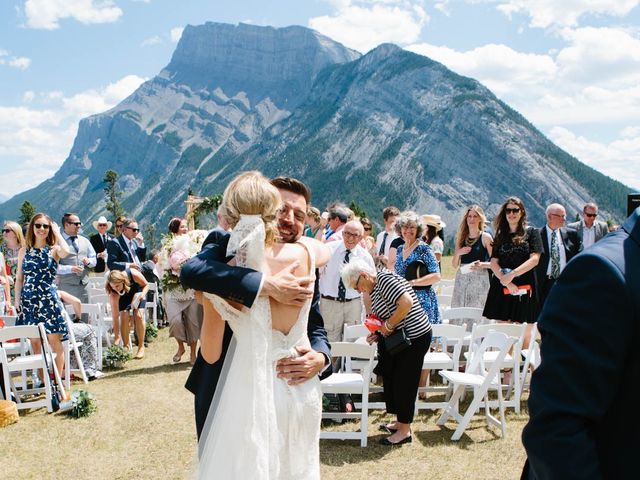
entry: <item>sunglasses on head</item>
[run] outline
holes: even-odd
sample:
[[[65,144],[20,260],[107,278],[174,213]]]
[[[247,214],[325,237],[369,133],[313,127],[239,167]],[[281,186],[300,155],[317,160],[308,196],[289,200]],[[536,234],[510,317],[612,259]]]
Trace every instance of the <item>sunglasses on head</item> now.
[[[67,222],[67,224],[72,225],[78,226],[82,226],[82,222]]]
[[[126,228],[135,232],[139,232],[140,230],[139,228],[125,227]]]
[[[590,218],[596,218],[598,214],[596,213],[585,213],[586,216]]]
[[[518,207],[514,208],[505,208],[505,212],[508,214],[513,214],[518,213],[520,212],[520,208],[516,208]]]
[[[50,227],[50,225],[48,224],[34,223],[34,228],[37,229],[41,229],[48,230]]]

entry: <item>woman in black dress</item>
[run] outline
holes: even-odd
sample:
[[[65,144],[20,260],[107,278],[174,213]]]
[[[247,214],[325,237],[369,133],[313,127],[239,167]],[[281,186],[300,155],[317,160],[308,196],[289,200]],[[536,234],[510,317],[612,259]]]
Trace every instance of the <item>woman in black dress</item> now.
[[[491,269],[494,274],[491,281],[483,316],[490,319],[519,323],[527,323],[523,348],[528,348],[533,323],[536,319],[536,303],[535,278],[533,270],[538,263],[542,246],[541,238],[537,229],[528,226],[525,206],[518,197],[509,197],[502,206],[494,221],[495,234],[491,259]]]

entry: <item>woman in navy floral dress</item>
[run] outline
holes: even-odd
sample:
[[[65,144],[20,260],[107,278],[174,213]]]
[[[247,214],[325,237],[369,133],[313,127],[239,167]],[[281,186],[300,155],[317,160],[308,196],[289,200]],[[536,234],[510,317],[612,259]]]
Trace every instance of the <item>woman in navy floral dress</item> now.
[[[395,266],[396,273],[404,278],[408,267],[412,262],[421,261],[427,268],[427,274],[419,278],[409,281],[429,319],[432,324],[442,324],[436,293],[431,286],[441,280],[440,271],[437,260],[431,247],[425,243],[421,239],[423,229],[420,217],[414,211],[406,211],[401,213],[396,222],[400,229],[404,244],[397,247]],[[430,370],[423,370],[420,379],[420,387],[426,386]],[[419,396],[424,399],[424,393]]]
[[[63,307],[55,283],[58,260],[68,255],[67,244],[62,238],[58,228],[48,216],[42,213],[37,213],[30,221],[26,237],[26,247],[20,249],[19,253],[15,287],[16,307],[18,314],[17,325],[35,325],[43,322],[47,335],[48,341],[56,355],[55,363],[60,373],[64,365],[64,359],[62,341],[66,339],[68,331],[62,312]],[[35,353],[41,353],[41,343],[39,338],[30,340]]]

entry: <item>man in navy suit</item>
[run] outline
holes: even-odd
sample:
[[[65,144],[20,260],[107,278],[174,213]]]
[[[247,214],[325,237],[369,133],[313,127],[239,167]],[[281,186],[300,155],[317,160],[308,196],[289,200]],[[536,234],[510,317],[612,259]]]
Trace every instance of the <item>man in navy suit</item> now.
[[[226,251],[229,234],[221,229],[214,229],[205,241],[201,252],[182,266],[180,279],[185,287],[212,293],[250,308],[258,295],[272,297],[283,303],[301,305],[313,294],[307,330],[312,349],[298,347],[301,357],[281,359],[277,366],[279,376],[289,379],[292,384],[301,383],[323,372],[323,376],[330,374],[330,347],[319,310],[319,299],[317,278],[314,291],[310,287],[310,279],[299,279],[292,274],[295,264],[273,276],[264,276],[261,272],[239,267],[231,267],[227,265]],[[302,236],[310,194],[309,190],[302,182],[288,177],[277,177],[271,183],[279,189],[283,202],[277,218],[280,240],[284,242],[295,242]],[[232,333],[227,324],[225,329],[221,359],[213,364],[207,363],[199,352],[185,387],[194,394],[197,436],[200,437],[218,381]]]
[[[541,311],[545,301],[552,287],[569,260],[582,250],[582,246],[575,229],[564,227],[566,216],[566,210],[562,205],[555,203],[549,205],[546,210],[547,224],[539,230],[542,240],[542,250],[538,264],[534,270],[537,286],[539,311]]]
[[[144,245],[144,240],[139,228],[136,219],[128,218],[123,221],[122,234],[115,238],[107,242],[107,265],[110,270],[117,270],[124,271],[128,268],[132,268],[141,270],[142,263],[146,260],[146,248]]]
[[[640,419],[636,409],[640,395],[640,357],[637,352],[640,338],[640,211],[639,206],[619,230],[607,236],[577,256],[569,263],[551,291],[539,320],[539,328],[542,335],[541,352],[542,362],[533,375],[529,400],[530,420],[523,432],[522,439],[529,459],[522,476],[529,479],[638,479],[638,435]]]

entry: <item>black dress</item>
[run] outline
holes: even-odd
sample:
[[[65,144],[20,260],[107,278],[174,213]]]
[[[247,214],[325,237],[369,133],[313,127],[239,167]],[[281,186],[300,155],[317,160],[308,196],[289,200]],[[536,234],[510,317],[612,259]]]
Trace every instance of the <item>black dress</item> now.
[[[484,317],[495,320],[508,320],[519,323],[534,323],[536,319],[536,310],[537,300],[534,270],[532,269],[525,273],[513,279],[513,283],[518,286],[529,285],[531,289],[528,294],[516,296],[504,293],[504,287],[496,276],[491,277],[489,290],[483,313]],[[539,231],[531,227],[527,227],[523,241],[517,245],[512,242],[513,233],[506,242],[493,248],[492,258],[497,258],[500,268],[513,270],[529,259],[531,253],[540,253],[542,249],[542,243]]]
[[[136,283],[133,277],[129,268],[125,270],[129,278],[130,283],[130,287],[129,291],[119,297],[119,311],[123,312],[132,309],[131,304],[136,293],[141,292],[142,288]],[[146,303],[143,298],[137,308],[141,310],[145,308]]]

